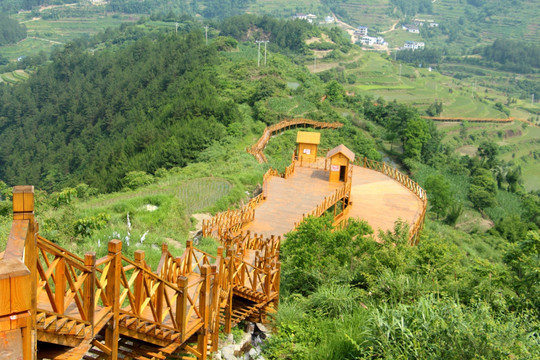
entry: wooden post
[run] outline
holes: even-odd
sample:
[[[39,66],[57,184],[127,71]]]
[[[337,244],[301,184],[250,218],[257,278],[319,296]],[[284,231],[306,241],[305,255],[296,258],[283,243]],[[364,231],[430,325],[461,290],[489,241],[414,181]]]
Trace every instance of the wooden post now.
[[[259,272],[259,269],[257,268],[259,256],[259,250],[255,251],[255,258],[253,275],[252,288],[253,291],[257,291],[257,284]],[[246,267],[246,271],[248,271],[247,269]]]
[[[226,334],[230,334],[232,326],[232,309],[233,289],[233,285],[234,259],[234,254],[230,254],[228,264],[228,282],[227,286],[228,298],[225,313],[225,328],[224,330]]]
[[[95,302],[95,282],[96,260],[96,256],[95,252],[87,252],[84,259],[85,265],[88,271],[88,274],[84,284],[84,303],[85,309],[87,313],[87,320],[91,323],[91,328],[92,338],[94,335],[94,324]]]
[[[266,275],[264,287],[264,290],[267,297],[270,297],[271,293],[272,283],[271,285],[272,280],[271,278],[272,273],[272,269],[270,265],[268,263],[265,268]]]
[[[363,160],[363,167],[366,168],[367,166],[367,157],[364,157]]]
[[[219,338],[220,308],[220,300],[219,296],[220,292],[220,284],[217,263],[213,265],[212,264],[211,269],[213,277],[212,298],[213,302],[214,303],[210,304],[211,308],[211,314],[212,322],[209,330],[211,333],[211,337],[212,343],[211,352],[217,351]],[[219,252],[219,247],[218,250],[218,259],[221,260]]]
[[[58,314],[63,314],[65,309],[64,308],[65,303],[64,298],[66,287],[66,273],[65,258],[61,257],[58,262],[56,266],[55,275],[55,303]]]
[[[164,295],[165,290],[163,281],[160,281],[158,287],[156,297],[156,311],[157,321],[161,323],[163,319]],[[161,278],[168,279],[168,269],[169,271],[167,258],[168,252],[168,246],[165,242],[162,245],[162,259],[164,259],[163,266],[161,272]]]
[[[186,245],[186,273],[188,274],[191,272],[192,268],[192,246],[193,248],[192,240],[187,240]]]
[[[14,264],[14,268],[8,267],[10,274],[8,281],[11,283],[10,303],[18,300],[14,293],[20,293],[28,303],[24,308],[18,305],[11,304],[12,313],[18,312],[18,315],[12,315],[16,320],[11,320],[11,329],[20,329],[21,333],[23,359],[33,359],[37,358],[36,308],[37,308],[37,279],[38,275],[37,268],[37,234],[38,228],[34,218],[34,186],[15,186],[13,189],[13,221],[26,220],[27,230],[26,234],[20,234],[24,239],[24,256],[18,256],[18,264]],[[6,251],[3,259],[5,263],[9,256]],[[24,265],[28,271],[22,272]],[[18,269],[19,264],[23,266]],[[2,295],[0,300],[3,301]]]
[[[109,271],[107,275],[107,284],[106,289],[107,297],[112,303],[112,309],[113,315],[105,331],[105,345],[111,350],[111,354],[107,357],[114,360],[118,359],[119,326],[119,315],[120,305],[119,301],[121,268],[121,254],[122,242],[119,240],[111,240],[108,245],[108,253],[109,257],[112,257]]]
[[[277,294],[276,298],[274,300],[274,306],[276,311],[277,311],[279,303],[280,285],[281,266],[281,262],[278,261],[276,264],[277,273],[275,279],[275,283],[274,287],[276,288]]]
[[[186,317],[188,312],[187,310],[188,294],[188,278],[182,275],[177,278],[177,285],[180,291],[178,295],[176,307],[176,322],[179,330],[181,334],[180,341],[183,343],[186,339],[186,326],[189,321]]]
[[[141,250],[137,250],[134,254],[134,258],[135,262],[140,269],[134,270],[139,272],[136,279],[134,285],[135,308],[134,310],[136,315],[140,316],[142,311],[142,305],[144,301],[145,296],[144,295],[144,273],[142,270],[144,267],[145,252]]]
[[[209,309],[210,303],[210,281],[211,269],[209,265],[206,264],[201,267],[201,276],[204,280],[201,288],[199,302],[199,311],[203,319],[203,327],[199,330],[198,337],[198,351],[201,355],[199,360],[206,360],[207,358],[208,331],[209,317],[210,313]]]

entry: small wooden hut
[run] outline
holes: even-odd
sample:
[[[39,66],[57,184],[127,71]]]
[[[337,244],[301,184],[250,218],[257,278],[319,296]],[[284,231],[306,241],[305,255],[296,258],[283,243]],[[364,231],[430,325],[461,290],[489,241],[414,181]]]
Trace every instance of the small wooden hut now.
[[[320,140],[321,134],[317,132],[311,132],[299,131],[297,134],[297,150],[298,160],[305,162],[315,162],[317,158],[318,146],[320,144]]]
[[[330,169],[329,182],[346,182],[348,179],[349,169],[353,162],[356,155],[349,149],[344,145],[342,144],[332,149],[327,153],[326,157],[330,162]]]

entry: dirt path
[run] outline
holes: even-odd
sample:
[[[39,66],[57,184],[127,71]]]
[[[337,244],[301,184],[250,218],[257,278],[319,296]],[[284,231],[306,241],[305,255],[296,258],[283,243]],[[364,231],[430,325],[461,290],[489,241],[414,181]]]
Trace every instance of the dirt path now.
[[[351,41],[354,45],[356,43],[357,39],[354,33],[356,30],[356,28],[342,21],[332,12],[333,17],[336,19],[336,23],[342,26],[347,33],[351,36]]]
[[[42,38],[37,37],[33,36],[30,36],[27,38],[31,38],[37,40],[45,41],[50,43],[53,44],[63,45],[63,43],[61,42],[56,41]]]
[[[394,31],[396,27],[399,22],[399,20],[395,22],[390,29],[382,32],[379,34],[384,34]]]

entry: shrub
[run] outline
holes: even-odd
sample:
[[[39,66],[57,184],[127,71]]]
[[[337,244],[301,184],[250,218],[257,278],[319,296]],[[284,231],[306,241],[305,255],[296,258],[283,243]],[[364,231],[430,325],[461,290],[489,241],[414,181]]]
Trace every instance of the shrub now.
[[[152,175],[150,175],[143,171],[132,171],[127,173],[123,179],[123,183],[124,187],[133,190],[139,187],[153,183],[154,179]]]

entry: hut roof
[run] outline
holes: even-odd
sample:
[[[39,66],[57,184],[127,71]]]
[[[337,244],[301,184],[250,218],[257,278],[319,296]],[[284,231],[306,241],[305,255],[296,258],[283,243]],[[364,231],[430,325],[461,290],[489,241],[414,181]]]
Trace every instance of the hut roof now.
[[[296,142],[299,143],[310,144],[314,144],[319,145],[320,141],[321,134],[317,132],[308,132],[300,131],[297,133],[297,137]]]
[[[345,145],[342,144],[328,151],[327,156],[325,157],[330,158],[339,153],[343,154],[346,157],[352,162],[354,161],[355,155],[352,151],[345,146]]]

